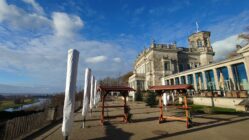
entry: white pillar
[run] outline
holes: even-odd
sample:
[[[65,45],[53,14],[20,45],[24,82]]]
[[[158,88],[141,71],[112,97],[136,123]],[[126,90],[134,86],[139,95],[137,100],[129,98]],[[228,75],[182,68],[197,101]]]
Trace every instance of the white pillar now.
[[[186,74],[185,79],[186,84],[190,84],[188,82],[188,76]]]
[[[173,102],[172,102],[174,105],[174,96],[173,91],[171,94]]]
[[[68,51],[67,70],[66,78],[65,97],[64,101],[63,118],[62,129],[62,133],[64,137],[68,137],[71,131],[73,120],[74,107],[75,99],[76,86],[77,76],[78,61],[79,57],[79,53],[77,50],[71,49]]]
[[[94,105],[96,108],[97,102],[97,80],[95,80],[94,89]]]
[[[193,73],[193,77],[194,85],[195,90],[197,91],[197,83],[195,73]]]
[[[232,66],[231,65],[227,65],[227,66],[229,77],[230,86],[231,90],[235,90],[236,89],[235,80],[232,70]]]
[[[90,100],[91,84],[91,69],[87,68],[85,70],[84,86],[84,92],[83,99],[82,112],[82,116],[85,118],[88,112],[89,108]]]
[[[217,90],[221,89],[219,87],[219,82],[217,74],[217,71],[215,67],[213,70],[215,83],[216,89]]]
[[[131,92],[133,101],[135,101],[135,92],[133,91],[129,91]]]
[[[204,90],[208,89],[207,88],[207,82],[206,78],[205,73],[204,71],[201,72],[202,74],[204,87]]]
[[[95,84],[94,86],[95,82],[95,78],[92,74],[91,79],[91,88],[90,101],[90,109],[92,110],[94,106],[94,92]]]
[[[166,85],[165,79],[163,78],[161,78],[161,83],[162,85]]]

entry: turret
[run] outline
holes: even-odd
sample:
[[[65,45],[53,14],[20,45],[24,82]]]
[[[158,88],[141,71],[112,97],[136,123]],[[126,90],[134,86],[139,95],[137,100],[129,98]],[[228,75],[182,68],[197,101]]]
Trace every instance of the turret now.
[[[200,61],[201,65],[205,65],[209,64],[213,62],[213,58],[214,54],[210,41],[210,37],[211,33],[207,31],[199,31],[201,32],[197,31],[199,32],[194,33],[191,35],[190,35],[188,39],[189,43],[189,47],[192,48],[193,48],[199,51],[200,53]]]

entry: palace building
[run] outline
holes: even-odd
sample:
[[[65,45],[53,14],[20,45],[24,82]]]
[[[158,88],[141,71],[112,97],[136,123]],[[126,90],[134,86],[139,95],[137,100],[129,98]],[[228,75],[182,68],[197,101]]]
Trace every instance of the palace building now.
[[[218,90],[220,89],[219,85],[221,73],[224,78],[225,86],[224,88],[231,89],[248,89],[249,52],[249,46],[245,46],[237,51],[238,55],[229,59],[218,62],[213,62],[213,57],[215,54],[211,45],[210,39],[211,33],[207,31],[199,31],[192,34],[188,37],[188,41],[189,45],[188,48],[181,47],[177,47],[176,43],[170,44],[160,44],[153,42],[150,47],[144,50],[138,55],[134,65],[133,75],[129,77],[129,83],[130,87],[140,91],[147,90],[149,86],[167,84],[165,85],[184,84],[193,84],[196,90],[201,89],[205,90],[208,89],[214,89]]]
[[[133,75],[129,79],[130,86],[138,90],[147,90],[149,86],[157,85],[161,85],[161,78],[184,71],[189,69],[196,68],[202,65],[206,65],[212,63],[214,54],[210,41],[210,37],[211,33],[207,31],[203,31],[197,32],[189,36],[188,40],[189,44],[188,48],[181,47],[177,47],[176,43],[170,44],[158,44],[154,42],[149,47],[139,54],[135,62],[134,66]]]

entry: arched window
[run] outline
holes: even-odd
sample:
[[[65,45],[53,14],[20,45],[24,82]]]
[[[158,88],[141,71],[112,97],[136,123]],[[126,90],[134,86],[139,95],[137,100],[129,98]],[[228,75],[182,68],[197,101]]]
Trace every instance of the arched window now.
[[[197,48],[202,47],[202,42],[199,38],[197,41],[197,45],[199,47]]]

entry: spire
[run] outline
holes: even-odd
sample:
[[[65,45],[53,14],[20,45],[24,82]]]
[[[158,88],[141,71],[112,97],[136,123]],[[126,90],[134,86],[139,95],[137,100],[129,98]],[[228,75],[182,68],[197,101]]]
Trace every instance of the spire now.
[[[197,20],[196,22],[196,33],[200,32],[199,31],[199,26]]]

